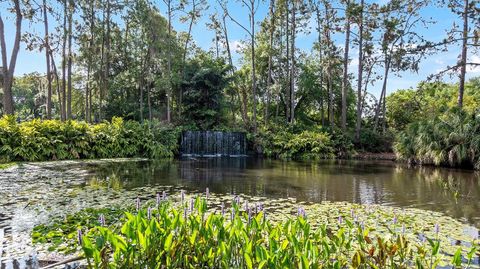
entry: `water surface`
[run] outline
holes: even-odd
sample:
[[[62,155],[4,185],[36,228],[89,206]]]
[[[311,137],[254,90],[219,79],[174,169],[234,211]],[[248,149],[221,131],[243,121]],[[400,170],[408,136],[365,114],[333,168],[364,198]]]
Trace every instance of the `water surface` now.
[[[38,248],[29,244],[29,234],[33,225],[44,222],[55,216],[60,216],[88,207],[97,207],[115,204],[133,203],[133,197],[140,195],[144,197],[153,197],[157,191],[165,190],[171,193],[183,189],[202,192],[207,186],[213,193],[242,194],[275,198],[293,198],[299,201],[319,202],[324,201],[343,201],[364,204],[377,204],[401,207],[412,207],[439,212],[480,228],[480,175],[474,171],[424,167],[409,168],[405,165],[391,162],[369,161],[354,161],[288,162],[250,158],[186,158],[171,161],[121,160],[93,161],[70,161],[39,163],[27,163],[15,168],[0,171],[0,261],[16,255],[28,254]]]

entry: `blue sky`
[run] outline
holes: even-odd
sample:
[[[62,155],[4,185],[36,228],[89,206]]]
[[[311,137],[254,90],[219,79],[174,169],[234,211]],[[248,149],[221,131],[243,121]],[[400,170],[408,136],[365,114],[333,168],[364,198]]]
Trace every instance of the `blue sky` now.
[[[405,72],[393,75],[389,79],[388,94],[398,89],[413,87],[429,75],[437,72],[447,66],[455,63],[460,52],[459,47],[453,46],[446,52],[442,52],[423,60],[418,73]],[[432,18],[436,23],[427,29],[422,27],[415,29],[427,39],[434,41],[439,41],[446,35],[445,30],[458,20],[448,9],[432,6],[420,11],[424,17]],[[208,21],[208,15],[216,11],[222,13],[215,0],[209,0],[209,9],[200,21],[192,29],[194,43],[207,51],[214,46],[213,41],[214,33],[205,26]],[[46,72],[44,54],[37,52],[32,52],[25,49],[25,44],[22,45],[17,62],[15,74],[20,75],[32,72]],[[0,6],[0,14],[5,19],[6,40],[9,56],[14,36],[14,17],[7,10],[4,1]],[[314,26],[316,22],[312,19],[309,25],[310,34],[299,34],[296,43],[298,48],[309,53],[317,37]],[[232,22],[228,23],[230,44],[232,50],[239,47],[242,40],[246,40],[247,36],[244,30]],[[232,16],[245,25],[248,25],[248,10],[236,1],[229,1],[228,5]],[[23,31],[31,31],[43,34],[43,26],[38,23],[34,23],[24,20]],[[262,1],[255,16],[257,21],[264,19],[268,12],[269,1]],[[356,72],[357,65],[358,49],[354,46],[351,50],[351,62],[349,68],[352,73]],[[174,28],[178,31],[185,31],[189,28],[187,23],[180,23],[178,13],[174,21]],[[480,68],[473,69],[469,68],[467,77],[480,76]],[[165,15],[166,8],[162,0],[155,0],[155,4],[160,10]],[[378,82],[370,88],[370,92],[378,96],[381,83]],[[343,38],[342,34],[336,34],[336,42],[337,46],[343,46]],[[470,61],[480,62],[480,57],[471,53]],[[234,61],[238,64],[240,57],[239,53],[234,53]],[[445,81],[456,81],[456,77],[450,78],[446,76]],[[376,0],[381,4],[387,0]],[[54,25],[50,26],[52,32]]]

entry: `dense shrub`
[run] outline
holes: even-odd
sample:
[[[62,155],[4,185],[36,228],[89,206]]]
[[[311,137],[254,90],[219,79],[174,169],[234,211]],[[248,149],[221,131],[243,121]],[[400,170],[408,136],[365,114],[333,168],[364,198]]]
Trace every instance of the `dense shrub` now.
[[[133,121],[124,121],[120,118],[113,118],[111,122],[105,122],[95,125],[90,125],[83,122],[71,121],[62,122],[57,120],[47,120],[43,121],[37,119],[17,124],[13,116],[6,116],[0,119],[0,161],[36,161],[70,159],[97,158],[132,157],[160,158],[173,156],[177,149],[178,131],[174,129],[167,129],[163,127],[154,126],[150,123],[141,123]]]
[[[392,147],[394,136],[389,130],[385,133],[378,132],[368,128],[361,129],[359,140],[356,144],[356,149],[366,152],[372,152],[376,153],[383,152],[392,152]]]
[[[265,131],[260,134],[258,141],[262,149],[262,153],[266,156],[269,157],[285,159],[310,159],[335,158],[335,151],[333,143],[329,134],[323,132],[303,131],[297,134],[285,130],[280,132]]]
[[[480,115],[475,113],[468,113],[464,111],[452,110],[441,116],[436,116],[430,119],[420,121],[409,124],[406,129],[398,134],[394,147],[397,157],[412,162],[423,164],[429,164],[453,166],[470,166],[480,170]]]

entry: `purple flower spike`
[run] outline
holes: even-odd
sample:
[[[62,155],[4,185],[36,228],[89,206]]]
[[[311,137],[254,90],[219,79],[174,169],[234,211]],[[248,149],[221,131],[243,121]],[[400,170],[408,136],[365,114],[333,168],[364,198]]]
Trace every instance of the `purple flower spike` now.
[[[184,219],[187,219],[187,208],[184,208]]]
[[[248,208],[248,223],[252,222],[251,221],[252,216],[252,212],[251,208]]]
[[[402,234],[405,234],[406,230],[405,224],[402,224]]]
[[[139,211],[140,209],[140,199],[138,196],[136,199],[136,210]]]
[[[182,207],[185,199],[185,191],[183,190],[181,190],[181,199]]]
[[[209,197],[210,191],[209,193],[209,189],[207,186],[206,191],[206,199],[210,198]]]
[[[191,198],[190,203],[190,211],[193,212],[194,210],[194,202],[195,204],[194,198]]]
[[[355,216],[355,214],[354,209],[351,209],[351,210],[350,214],[351,212],[351,217],[354,218]]]
[[[221,213],[223,217],[225,214],[225,207],[224,202],[222,202],[221,207]]]
[[[306,218],[306,213],[304,209],[305,208],[300,207],[299,209],[298,207],[298,211],[297,215],[302,217],[305,218]]]
[[[245,201],[244,208],[245,211],[248,211],[249,210],[248,201]]]
[[[231,221],[233,221],[235,216],[235,210],[232,206],[231,211]]]
[[[241,197],[237,196],[235,198],[235,202],[238,206],[240,203],[240,198]]]
[[[398,221],[397,217],[398,216],[394,215],[393,222],[394,225],[396,225]]]
[[[77,237],[79,245],[82,246],[83,244],[83,234],[81,229],[78,229],[77,232]]]
[[[165,191],[162,192],[162,197],[163,201],[166,201],[167,197],[167,195]]]
[[[365,230],[365,226],[363,220],[360,225],[362,230]]]
[[[435,233],[438,235],[438,234],[440,231],[440,227],[438,223],[436,223],[434,229]]]
[[[157,207],[159,207],[161,200],[161,196],[159,192],[157,192],[156,197],[156,203]]]
[[[338,218],[338,222],[341,226],[343,223],[343,218],[344,217],[340,216]]]
[[[149,207],[148,206],[147,213],[147,217],[150,221],[151,217],[151,213],[152,209]]]
[[[102,213],[99,217],[99,222],[101,226],[105,226],[105,218],[103,214]]]

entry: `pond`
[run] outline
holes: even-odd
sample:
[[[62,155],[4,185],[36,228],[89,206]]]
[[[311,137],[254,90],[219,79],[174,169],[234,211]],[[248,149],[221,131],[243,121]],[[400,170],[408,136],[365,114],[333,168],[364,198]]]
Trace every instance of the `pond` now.
[[[403,164],[379,161],[353,161],[289,162],[251,158],[246,158],[189,158],[167,161],[155,161],[124,159],[85,161],[70,161],[35,163],[26,163],[0,171],[0,261],[5,262],[12,258],[27,255],[37,250],[49,256],[47,251],[31,244],[30,233],[34,225],[46,222],[53,217],[66,215],[87,207],[98,207],[117,204],[132,204],[137,194],[143,198],[153,198],[157,192],[164,191],[171,194],[183,189],[192,192],[202,192],[208,187],[213,194],[238,194],[263,197],[270,199],[288,198],[300,202],[320,203],[326,201],[338,201],[362,204],[374,204],[405,208],[411,208],[435,211],[477,228],[480,228],[480,175],[474,171],[424,167],[410,168]]]

